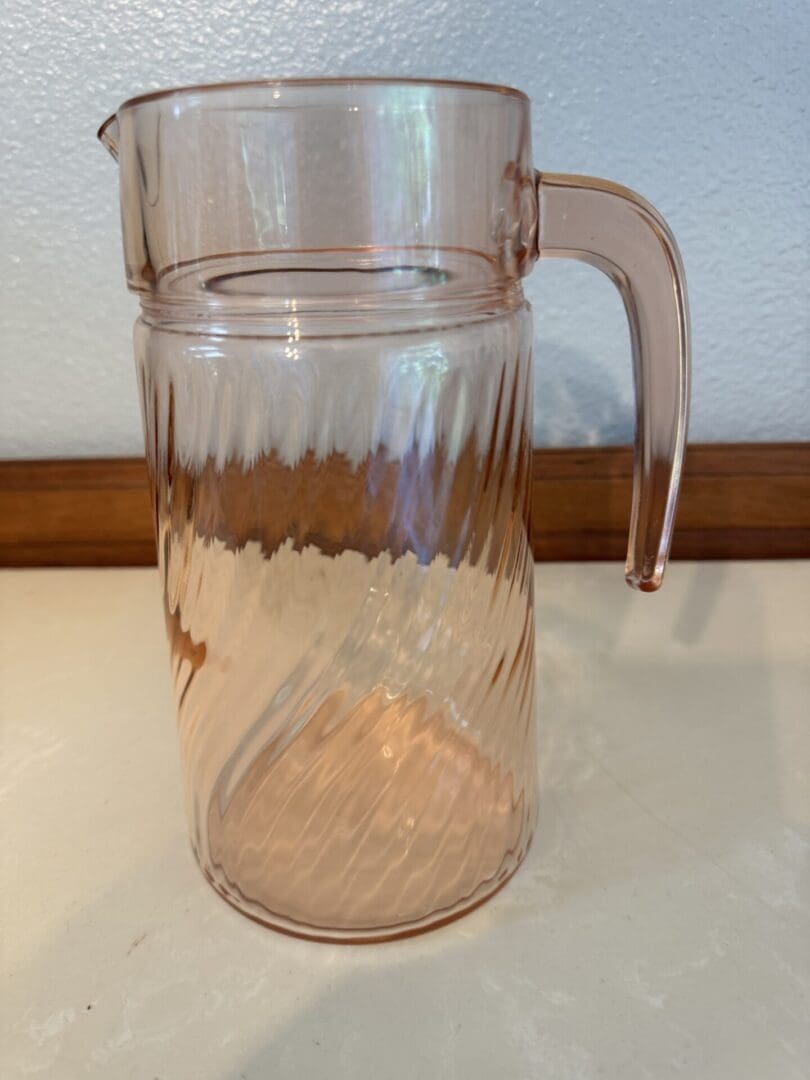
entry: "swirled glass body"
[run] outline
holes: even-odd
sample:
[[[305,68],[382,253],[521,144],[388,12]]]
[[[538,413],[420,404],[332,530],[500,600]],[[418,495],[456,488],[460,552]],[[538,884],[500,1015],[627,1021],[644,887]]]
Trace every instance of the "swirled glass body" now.
[[[361,939],[406,933],[462,913],[498,888],[519,865],[530,839],[535,799],[532,561],[528,528],[531,401],[530,314],[522,301],[488,315],[391,332],[312,334],[296,319],[289,333],[228,332],[205,323],[180,328],[149,317],[138,322],[135,335],[192,841],[203,870],[216,888],[241,910],[270,925],[315,937]]]

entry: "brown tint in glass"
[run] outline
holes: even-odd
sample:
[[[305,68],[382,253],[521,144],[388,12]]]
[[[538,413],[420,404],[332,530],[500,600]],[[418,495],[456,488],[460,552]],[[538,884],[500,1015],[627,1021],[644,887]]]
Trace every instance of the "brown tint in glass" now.
[[[119,160],[125,259],[129,284],[142,300],[135,338],[192,844],[213,886],[240,910],[278,929],[329,940],[370,940],[414,932],[457,916],[495,892],[518,867],[528,848],[535,817],[534,632],[529,516],[532,402],[531,320],[520,283],[538,253],[582,257],[608,271],[623,291],[633,330],[640,422],[629,579],[644,588],[656,588],[666,559],[683,444],[686,407],[686,309],[677,251],[656,212],[622,188],[577,177],[536,177],[530,161],[528,100],[507,88],[437,82],[325,80],[190,88],[134,99],[104,125],[100,137]]]

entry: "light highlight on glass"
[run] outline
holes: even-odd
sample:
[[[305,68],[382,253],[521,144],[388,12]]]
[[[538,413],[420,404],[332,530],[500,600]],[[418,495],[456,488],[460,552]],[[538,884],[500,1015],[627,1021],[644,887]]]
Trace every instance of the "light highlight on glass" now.
[[[192,843],[203,871],[216,889],[240,910],[280,930],[328,940],[371,940],[415,932],[461,914],[499,889],[527,853],[535,817],[534,653],[530,503],[531,318],[519,281],[541,254],[584,258],[610,273],[623,293],[633,333],[640,418],[628,578],[642,589],[658,586],[668,550],[685,430],[688,357],[685,293],[675,245],[656,212],[630,193],[598,180],[535,174],[531,164],[528,100],[517,91],[474,84],[372,80],[322,80],[191,88],[134,99],[105,124],[99,135],[119,161],[127,283],[142,300],[135,341]]]

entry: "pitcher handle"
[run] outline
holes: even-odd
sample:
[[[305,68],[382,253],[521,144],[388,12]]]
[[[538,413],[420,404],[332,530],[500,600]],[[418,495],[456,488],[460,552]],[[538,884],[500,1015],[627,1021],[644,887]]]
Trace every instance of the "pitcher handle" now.
[[[622,295],[630,327],[636,402],[633,496],[625,577],[630,586],[652,592],[660,586],[669,554],[686,441],[690,372],[689,321],[685,279],[680,254],[670,228],[653,206],[629,189],[602,179],[542,172],[537,174],[539,257],[570,257],[593,265],[609,276]]]

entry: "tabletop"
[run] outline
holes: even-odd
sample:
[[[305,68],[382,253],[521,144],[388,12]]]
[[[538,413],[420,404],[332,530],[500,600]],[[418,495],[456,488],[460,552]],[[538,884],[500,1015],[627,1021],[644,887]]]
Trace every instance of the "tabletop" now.
[[[215,895],[194,864],[185,830],[161,608],[155,570],[6,571],[0,575],[0,660],[3,976],[0,994],[0,1060],[3,1076],[185,1080],[470,1078],[799,1078],[810,1072],[810,562],[674,563],[659,595],[632,594],[614,564],[546,564],[536,566],[540,797],[539,824],[528,859],[508,886],[484,906],[450,926],[408,940],[376,945],[325,945],[288,938],[246,920]]]

